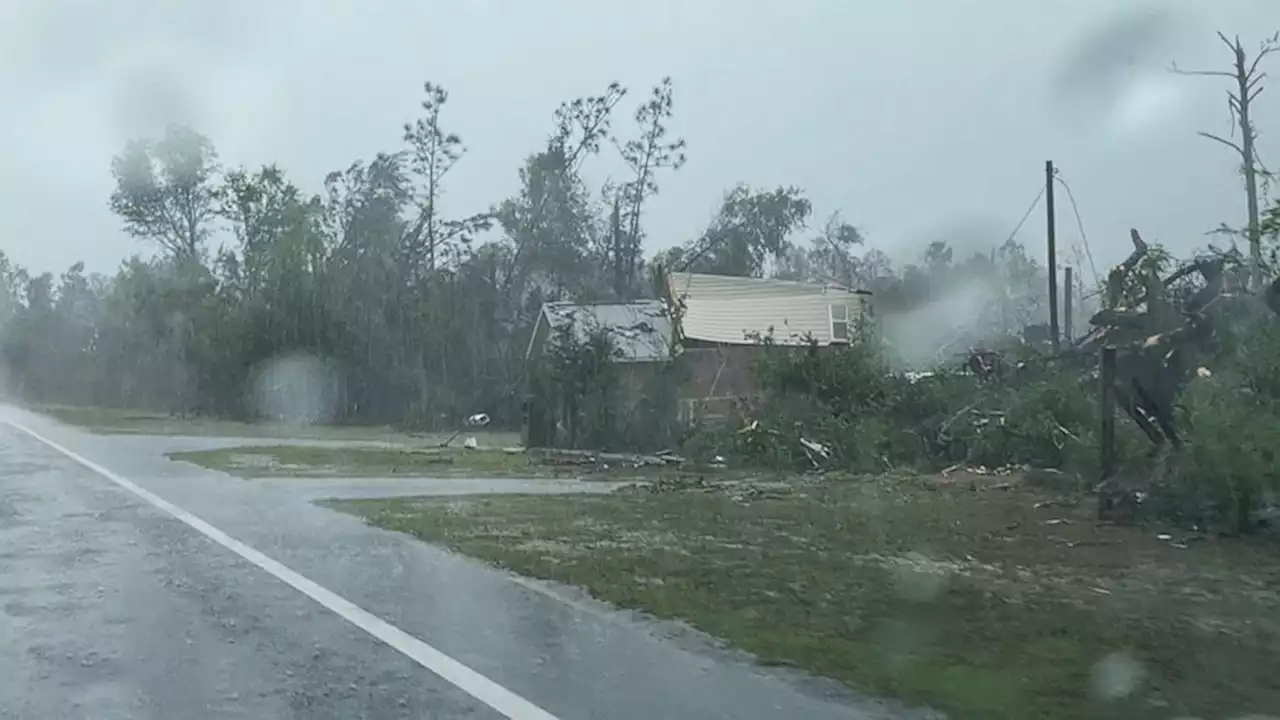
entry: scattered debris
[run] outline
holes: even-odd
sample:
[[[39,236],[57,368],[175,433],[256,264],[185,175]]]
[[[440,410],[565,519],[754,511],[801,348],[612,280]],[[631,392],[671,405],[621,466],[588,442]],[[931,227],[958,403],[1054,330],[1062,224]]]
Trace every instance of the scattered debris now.
[[[824,460],[830,459],[830,450],[826,445],[809,440],[801,436],[799,442],[812,465],[816,468],[822,467],[817,458]]]
[[[666,463],[673,464],[681,464],[686,462],[686,459],[670,450],[661,450],[654,454],[654,457],[659,459]]]
[[[1078,504],[1078,500],[1067,498],[1057,498],[1037,502],[1033,506],[1034,509],[1042,509],[1052,507],[1073,507]]]
[[[973,349],[968,352],[962,365],[962,371],[970,373],[984,381],[996,381],[1006,379],[1014,369],[1001,353],[992,350],[982,349]]]

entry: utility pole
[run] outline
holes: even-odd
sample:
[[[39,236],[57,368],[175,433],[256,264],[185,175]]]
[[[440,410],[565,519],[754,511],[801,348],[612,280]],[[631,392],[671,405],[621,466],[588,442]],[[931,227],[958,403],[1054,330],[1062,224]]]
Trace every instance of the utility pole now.
[[[1102,348],[1100,362],[1100,406],[1101,413],[1099,450],[1100,454],[1100,479],[1104,482],[1110,478],[1114,472],[1115,450],[1115,413],[1116,401],[1115,392],[1116,358],[1117,351],[1115,346],[1107,345]]]
[[[1063,294],[1063,335],[1069,345],[1074,342],[1073,327],[1073,298],[1074,288],[1072,267],[1068,266],[1064,268],[1064,282],[1065,288]]]
[[[1228,71],[1210,70],[1184,70],[1174,65],[1172,70],[1180,74],[1224,77],[1232,81],[1235,86],[1228,94],[1228,105],[1233,123],[1232,134],[1240,130],[1240,143],[1206,132],[1197,132],[1198,135],[1225,145],[1235,151],[1241,157],[1241,169],[1245,185],[1247,220],[1246,234],[1249,243],[1251,264],[1250,284],[1255,292],[1263,287],[1261,240],[1258,200],[1258,176],[1261,165],[1255,147],[1257,136],[1251,117],[1251,103],[1263,90],[1262,81],[1267,75],[1258,68],[1263,58],[1274,52],[1280,51],[1280,33],[1276,33],[1261,43],[1251,62],[1238,36],[1230,40],[1220,31],[1217,36],[1231,51],[1233,58],[1232,69]]]
[[[1050,317],[1050,331],[1052,347],[1056,353],[1060,348],[1056,252],[1056,236],[1054,190],[1055,171],[1053,161],[1048,159],[1045,164],[1045,183],[1046,217],[1049,309]]]

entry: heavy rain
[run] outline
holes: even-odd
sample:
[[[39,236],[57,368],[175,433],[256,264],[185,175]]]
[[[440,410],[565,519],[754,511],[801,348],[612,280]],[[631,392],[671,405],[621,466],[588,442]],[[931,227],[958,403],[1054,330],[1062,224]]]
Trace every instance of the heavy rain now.
[[[1280,541],[1280,194],[1273,175],[1280,108],[1268,74],[1280,63],[1280,17],[1270,0],[1105,3],[921,2],[376,3],[6,2],[0,17],[0,718],[44,718],[977,719],[1244,720],[1280,713]]]

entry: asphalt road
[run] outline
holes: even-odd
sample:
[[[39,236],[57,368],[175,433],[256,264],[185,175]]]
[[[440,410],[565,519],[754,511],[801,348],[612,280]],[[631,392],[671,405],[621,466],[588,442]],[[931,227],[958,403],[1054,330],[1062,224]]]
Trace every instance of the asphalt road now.
[[[13,408],[0,408],[0,718],[516,718],[524,720],[699,718],[906,718],[922,716],[851,695],[829,684],[776,674],[636,617],[576,602],[453,554],[311,504],[317,494],[359,494],[344,484],[246,482],[165,459],[165,450],[218,444],[218,440],[93,436]]]

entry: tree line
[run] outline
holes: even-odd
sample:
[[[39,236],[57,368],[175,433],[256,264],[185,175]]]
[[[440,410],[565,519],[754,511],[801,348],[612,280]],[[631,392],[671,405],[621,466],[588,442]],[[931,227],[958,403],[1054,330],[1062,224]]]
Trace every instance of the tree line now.
[[[646,258],[645,214],[662,184],[686,162],[687,143],[668,129],[674,110],[672,81],[664,79],[624,113],[631,94],[618,84],[557,106],[547,139],[518,166],[519,191],[471,214],[447,215],[441,203],[453,167],[466,160],[463,140],[447,123],[448,92],[426,82],[419,116],[404,124],[400,146],[327,174],[319,193],[308,193],[275,163],[256,168],[222,166],[213,142],[191,127],[173,125],[160,137],[129,141],[110,166],[116,184],[108,204],[126,232],[155,251],[127,259],[113,276],[91,274],[78,262],[59,275],[29,272],[0,255],[0,345],[9,393],[32,402],[127,407],[240,418],[256,415],[248,390],[255,370],[272,359],[299,353],[325,359],[340,379],[335,420],[436,428],[481,410],[506,427],[518,424],[524,380],[523,352],[542,302],[561,299],[606,303],[654,296],[661,268],[750,276],[833,281],[872,290],[881,315],[910,311],[976,280],[991,286],[1005,331],[1044,319],[1044,270],[1013,239],[961,260],[946,242],[933,242],[918,261],[899,268],[838,213],[816,224],[811,203],[802,188],[734,186],[726,191],[712,221],[687,241]],[[583,169],[610,153],[622,161],[626,176],[592,187]]]

